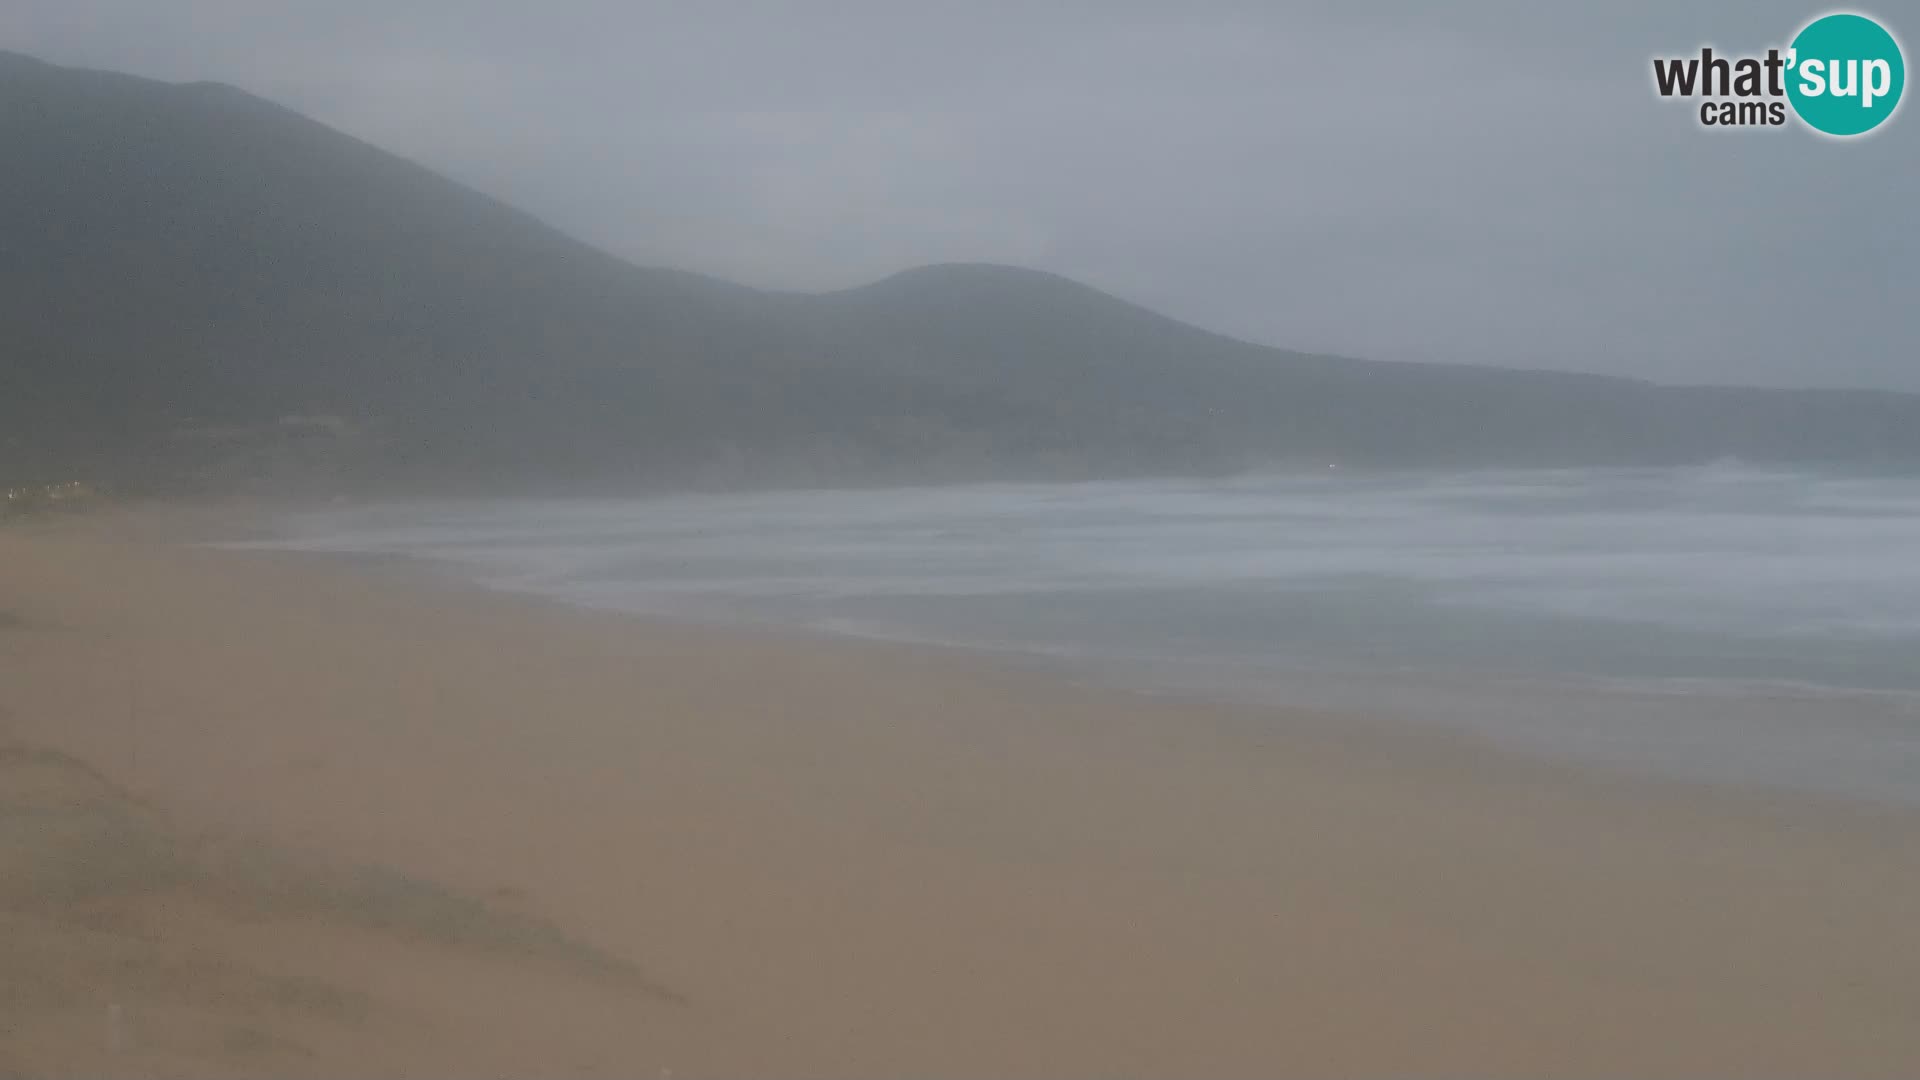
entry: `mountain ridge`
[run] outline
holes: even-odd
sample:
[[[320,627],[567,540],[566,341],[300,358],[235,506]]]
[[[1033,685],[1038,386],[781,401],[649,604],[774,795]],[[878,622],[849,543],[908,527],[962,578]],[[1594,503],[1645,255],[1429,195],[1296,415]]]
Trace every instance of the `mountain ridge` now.
[[[1669,387],[1617,376],[1355,359],[1291,351],[1215,334],[1050,272],[984,263],[932,264],[825,294],[765,291],[689,272],[629,263],[495,198],[272,102],[219,83],[164,83],[0,53],[0,143],[19,149],[0,173],[0,321],[16,331],[0,349],[0,469],[18,476],[83,468],[153,486],[281,485],[315,470],[340,486],[529,488],[1085,476],[1219,471],[1292,460],[1392,465],[1664,464],[1726,457],[1863,464],[1920,462],[1920,397],[1892,392]],[[333,416],[338,446],[310,436],[289,452],[281,420]]]

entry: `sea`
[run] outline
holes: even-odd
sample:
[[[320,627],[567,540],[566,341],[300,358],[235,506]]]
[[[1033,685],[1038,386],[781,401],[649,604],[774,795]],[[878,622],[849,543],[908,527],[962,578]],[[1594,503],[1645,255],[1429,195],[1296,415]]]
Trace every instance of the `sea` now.
[[[1787,471],[1724,463],[1694,468],[1379,472],[1300,470],[1226,478],[562,499],[420,500],[355,503],[283,516],[271,537],[238,546],[423,558],[487,586],[594,608],[988,650],[1158,691],[1300,706],[1439,727],[1517,751],[1711,783],[1789,789],[1856,800],[1920,805],[1920,476]]]

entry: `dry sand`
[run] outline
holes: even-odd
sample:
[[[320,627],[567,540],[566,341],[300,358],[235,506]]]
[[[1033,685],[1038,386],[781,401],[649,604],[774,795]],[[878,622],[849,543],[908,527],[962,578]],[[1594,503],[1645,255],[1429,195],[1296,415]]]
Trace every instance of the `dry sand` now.
[[[1135,1075],[1920,1076],[1920,826],[1913,813],[1615,777],[1343,718],[1153,699],[937,651],[650,623],[462,589],[389,568],[166,544],[166,516],[114,514],[0,529],[0,1075]]]

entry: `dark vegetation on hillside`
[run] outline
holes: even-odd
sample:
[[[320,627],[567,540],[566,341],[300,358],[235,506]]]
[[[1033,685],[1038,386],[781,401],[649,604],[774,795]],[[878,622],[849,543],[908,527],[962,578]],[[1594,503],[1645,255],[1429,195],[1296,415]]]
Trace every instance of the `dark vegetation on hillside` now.
[[[481,194],[294,113],[224,85],[175,85],[0,56],[0,485],[85,479],[146,488],[279,487],[542,490],[718,483],[818,483],[1205,472],[1272,463],[1419,465],[1666,464],[1723,458],[1874,465],[1920,462],[1920,397],[1887,393],[1674,388],[1602,377],[1344,360],[1251,345],[1187,326],[1056,276],[999,266],[929,266],[846,292],[808,296],[761,292],[693,274],[628,265]]]

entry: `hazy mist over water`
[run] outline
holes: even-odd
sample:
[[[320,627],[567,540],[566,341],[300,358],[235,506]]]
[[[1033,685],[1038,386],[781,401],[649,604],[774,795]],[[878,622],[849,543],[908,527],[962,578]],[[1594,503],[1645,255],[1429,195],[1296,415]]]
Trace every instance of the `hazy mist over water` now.
[[[1376,712],[1461,726],[1512,745],[1718,778],[1920,801],[1920,477],[1814,474],[1724,466],[1688,469],[1264,475],[1229,479],[680,496],[638,500],[512,500],[370,504],[290,518],[285,547],[417,556],[451,563],[486,584],[603,608],[811,627],[861,635],[993,648],[1072,661],[1154,686]]]

